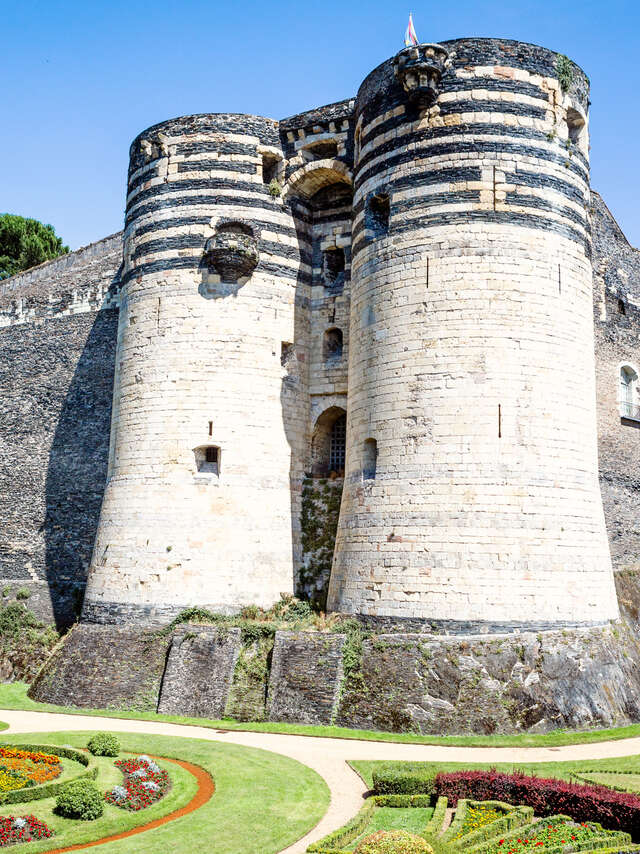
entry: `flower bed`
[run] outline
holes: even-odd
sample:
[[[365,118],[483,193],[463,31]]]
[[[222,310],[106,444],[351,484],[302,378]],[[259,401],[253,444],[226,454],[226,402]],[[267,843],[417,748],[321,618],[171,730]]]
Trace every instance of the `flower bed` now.
[[[505,816],[505,808],[501,808],[494,802],[471,802],[466,805],[463,819],[458,826],[454,835],[450,836],[452,840],[458,840],[465,835],[470,834]]]
[[[123,786],[116,786],[104,795],[107,802],[124,809],[132,811],[138,811],[147,807],[156,802],[166,794],[170,787],[170,776],[150,758],[144,755],[135,758],[119,760],[114,763],[124,774]]]
[[[4,817],[0,817],[0,847],[6,846],[18,843],[24,843],[52,837],[54,833],[45,823],[39,820],[34,815],[27,815],[18,817],[12,816]]]
[[[568,846],[571,851],[584,850],[591,841],[602,840],[604,831],[601,826],[588,823],[578,823],[567,820],[563,820],[556,823],[543,824],[529,835],[499,840],[489,848],[485,849],[486,854],[519,854],[531,850],[543,852],[552,849],[556,850],[561,846]]]
[[[536,815],[545,816],[556,814],[568,815],[579,822],[597,821],[605,827],[630,833],[634,840],[640,839],[640,799],[638,795],[613,791],[604,786],[582,785],[555,779],[538,778],[518,773],[506,774],[493,771],[464,771],[437,775],[434,782],[437,795],[447,797],[450,805],[455,807],[459,799],[467,798],[477,800],[498,800],[532,807]]]
[[[62,768],[59,756],[37,751],[32,751],[6,747],[0,747],[0,793],[14,791],[50,782],[60,776]]]

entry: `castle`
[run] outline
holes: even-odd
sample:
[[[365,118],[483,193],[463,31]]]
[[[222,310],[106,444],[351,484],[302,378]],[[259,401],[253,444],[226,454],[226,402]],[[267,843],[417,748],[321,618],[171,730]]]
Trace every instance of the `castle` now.
[[[304,484],[321,477],[343,490],[327,606],[382,628],[395,623],[456,633],[603,625],[619,616],[612,569],[638,567],[638,363],[640,260],[589,183],[589,82],[579,67],[550,50],[512,41],[471,38],[407,48],[368,74],[356,97],[280,121],[248,115],[209,114],[175,118],[144,131],[131,144],[124,232],[0,283],[0,520],[0,576],[5,584],[27,587],[37,613],[67,625],[82,606],[82,622],[109,624],[166,622],[192,604],[229,614],[250,603],[266,607],[295,587],[307,559],[301,522]]]

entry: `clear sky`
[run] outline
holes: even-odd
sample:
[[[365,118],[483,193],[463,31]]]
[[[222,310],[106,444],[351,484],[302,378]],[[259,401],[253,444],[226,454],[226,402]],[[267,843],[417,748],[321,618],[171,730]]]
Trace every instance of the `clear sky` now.
[[[198,112],[249,112],[279,118],[354,95],[365,74],[400,49],[410,8],[420,41],[436,41],[465,36],[494,36],[533,42],[566,54],[583,67],[592,80],[591,142],[592,185],[600,191],[631,242],[640,247],[640,4],[635,0],[537,2],[522,0],[418,0],[350,0],[247,2],[145,0],[0,0],[0,104],[4,127],[0,139],[0,210],[48,221],[73,249],[121,229],[129,143],[143,128],[168,118]]]

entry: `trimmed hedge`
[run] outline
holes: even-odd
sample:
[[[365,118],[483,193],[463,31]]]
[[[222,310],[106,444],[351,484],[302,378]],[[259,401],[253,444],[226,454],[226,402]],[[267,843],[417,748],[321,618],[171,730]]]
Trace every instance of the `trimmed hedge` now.
[[[315,852],[315,854],[345,854],[342,850],[348,843],[352,841],[364,830],[377,806],[372,798],[366,800],[364,804],[354,818],[342,827],[315,843],[313,843],[307,848],[307,852]]]
[[[475,800],[461,799],[458,802],[455,814],[453,820],[447,829],[442,835],[443,842],[450,840],[460,832],[466,820],[468,810],[470,806],[476,806],[480,803],[488,807],[494,808],[496,812],[501,811],[503,815],[514,810],[514,806],[498,801],[488,801],[480,802]],[[496,826],[496,820],[484,826],[492,828]],[[499,831],[491,832],[492,837]],[[465,834],[465,840],[469,834]],[[456,840],[461,843],[463,840]]]
[[[473,832],[465,835],[462,839],[457,840],[459,847],[466,849],[471,849],[489,839],[498,835],[502,836],[515,828],[521,828],[529,823],[533,820],[534,814],[532,807],[523,806],[519,806],[511,809],[507,814],[493,822],[484,826]]]
[[[421,837],[403,830],[397,829],[388,831],[381,830],[377,831],[363,839],[354,850],[354,854],[433,854],[433,848]]]
[[[578,784],[556,779],[537,778],[519,773],[508,774],[492,771],[465,771],[436,775],[434,783],[436,793],[447,797],[451,805],[457,805],[458,800],[464,798],[479,800],[499,800],[516,805],[524,805],[532,807],[536,815],[545,816],[560,814],[568,815],[578,822],[596,821],[609,829],[628,832],[634,840],[640,839],[640,797],[635,794],[618,792],[603,786]]]
[[[66,785],[77,780],[87,779],[92,780],[96,778],[98,773],[98,768],[94,767],[80,774],[72,780],[52,782],[31,788],[11,791],[0,794],[0,805],[20,803],[40,800],[57,795]],[[54,747],[47,745],[23,744],[7,745],[22,750],[37,752],[43,752],[76,761],[85,767],[89,765],[90,759],[87,755],[71,748],[61,747]]]
[[[436,836],[442,829],[447,810],[448,802],[446,797],[438,797],[431,820],[427,824],[424,831],[425,837]]]
[[[374,795],[372,799],[378,807],[405,808],[411,807],[418,808],[423,808],[430,807],[432,799],[430,795],[421,795],[423,794],[413,795],[394,794],[390,795]]]
[[[373,788],[376,794],[434,794],[434,772],[422,769],[410,768],[404,769],[388,768],[384,766],[380,769],[373,772]]]

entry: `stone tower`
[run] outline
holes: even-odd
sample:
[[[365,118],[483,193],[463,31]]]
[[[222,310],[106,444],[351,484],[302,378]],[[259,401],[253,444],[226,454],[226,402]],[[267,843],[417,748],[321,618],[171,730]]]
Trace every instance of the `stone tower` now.
[[[297,316],[296,297],[300,258],[292,213],[268,187],[275,178],[282,180],[283,160],[276,121],[256,117],[218,114],[193,116],[165,122],[142,133],[131,146],[124,247],[123,290],[119,329],[108,477],[82,617],[97,622],[162,620],[193,604],[227,613],[250,603],[268,607],[284,592],[293,592],[294,538],[291,521],[299,516],[298,500],[307,407],[304,380],[291,369],[292,345],[305,337]]]
[[[390,617],[425,622],[453,631],[601,623],[618,615],[597,474],[588,147],[588,80],[567,58],[531,45],[487,39],[467,39],[407,49],[374,70],[360,87],[355,106],[354,203],[346,473],[328,604],[331,610],[361,615],[383,625]]]

